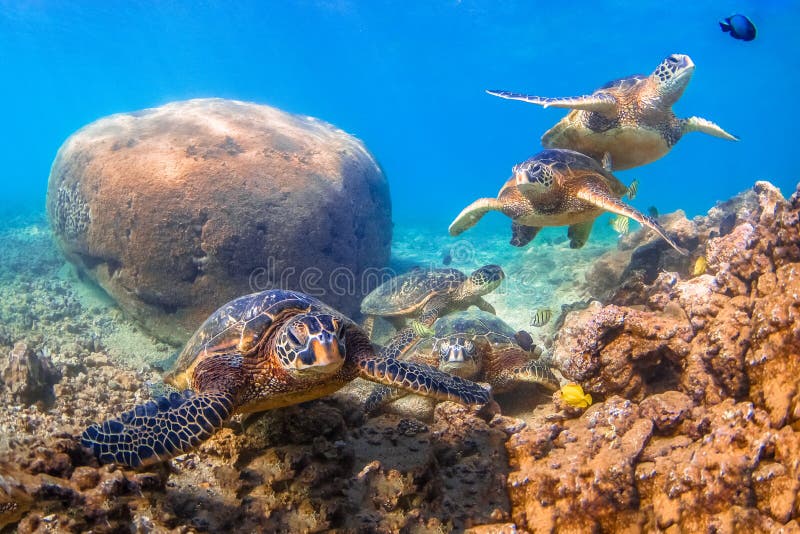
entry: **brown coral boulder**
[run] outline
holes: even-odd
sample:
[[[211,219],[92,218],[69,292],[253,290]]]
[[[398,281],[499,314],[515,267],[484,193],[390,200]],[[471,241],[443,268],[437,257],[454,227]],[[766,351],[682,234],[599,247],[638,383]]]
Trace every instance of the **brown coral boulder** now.
[[[367,269],[383,267],[388,262],[391,237],[391,213],[388,184],[377,162],[357,139],[317,119],[289,114],[271,107],[221,99],[198,99],[101,119],[76,132],[61,147],[51,170],[47,201],[48,213],[57,241],[69,260],[103,287],[120,305],[159,338],[180,343],[217,307],[235,296],[276,286],[314,293],[346,313],[354,313],[363,295],[373,288],[362,286],[362,275]]]

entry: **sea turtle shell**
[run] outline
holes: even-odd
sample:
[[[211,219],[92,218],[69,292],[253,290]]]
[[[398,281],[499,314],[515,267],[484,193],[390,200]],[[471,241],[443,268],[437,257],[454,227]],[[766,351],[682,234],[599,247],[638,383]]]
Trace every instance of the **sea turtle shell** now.
[[[383,283],[364,298],[361,305],[361,312],[368,315],[388,316],[408,315],[420,309],[434,296],[454,292],[468,277],[458,269],[433,269],[429,270],[417,268],[407,273],[395,277]]]
[[[483,337],[492,345],[509,343],[516,344],[515,337],[516,333],[510,326],[497,316],[477,309],[472,309],[464,311],[456,312],[438,319],[434,325],[434,341],[460,334],[466,336]]]

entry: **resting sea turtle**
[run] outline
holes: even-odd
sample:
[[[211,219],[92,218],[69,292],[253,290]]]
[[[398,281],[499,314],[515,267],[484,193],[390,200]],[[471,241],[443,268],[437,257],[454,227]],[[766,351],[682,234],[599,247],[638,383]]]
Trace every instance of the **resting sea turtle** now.
[[[468,277],[459,270],[450,268],[429,270],[416,268],[409,272],[392,278],[382,284],[366,296],[361,303],[361,312],[366,315],[365,328],[371,335],[373,321],[375,316],[385,317],[400,327],[406,317],[418,314],[418,322],[430,327],[438,317],[449,311],[456,309],[465,309],[473,304],[488,312],[494,313],[494,308],[481,297],[491,292],[501,283],[505,275],[501,267],[494,265],[486,265],[476,270]]]
[[[213,434],[234,413],[249,413],[295,404],[330,394],[358,376],[383,384],[438,398],[476,404],[487,403],[489,392],[477,384],[433,369],[375,354],[368,336],[352,321],[314,298],[293,291],[271,290],[240,297],[226,304],[209,317],[188,342],[166,380],[183,391],[140,405],[116,418],[88,427],[82,434],[81,443],[91,449],[101,462],[114,462],[134,467],[159,462],[188,451]]]
[[[479,310],[468,310],[452,313],[435,321],[433,337],[418,342],[406,355],[404,359],[436,367],[440,370],[463,378],[489,383],[494,393],[508,392],[520,383],[525,382],[540,384],[552,390],[558,389],[559,382],[548,365],[536,359],[537,347],[522,348],[518,341],[519,335],[506,323],[496,316]],[[367,399],[367,410],[371,411],[388,401],[404,396],[405,392],[394,392],[389,387],[377,386]]]
[[[680,120],[673,114],[672,106],[682,95],[692,76],[695,67],[688,55],[673,54],[662,61],[650,76],[636,75],[609,82],[590,95],[564,98],[546,98],[503,91],[488,90],[491,95],[552,107],[572,109],[570,113],[542,136],[541,143],[546,148],[563,148],[579,151],[601,161],[606,154],[610,154],[611,168],[621,170],[643,165],[656,160],[665,155],[685,133],[697,131],[728,140],[738,140],[714,123],[698,116]]]
[[[504,185],[496,198],[480,198],[464,209],[449,227],[450,234],[455,236],[475,225],[485,213],[495,210],[501,212],[512,219],[512,246],[526,246],[536,235],[541,227],[569,225],[570,248],[581,248],[587,240],[595,219],[605,211],[628,217],[654,230],[681,254],[687,254],[665,231],[655,219],[643,214],[619,199],[629,191],[627,187],[591,157],[574,151],[561,149],[547,149],[513,168],[512,176]]]

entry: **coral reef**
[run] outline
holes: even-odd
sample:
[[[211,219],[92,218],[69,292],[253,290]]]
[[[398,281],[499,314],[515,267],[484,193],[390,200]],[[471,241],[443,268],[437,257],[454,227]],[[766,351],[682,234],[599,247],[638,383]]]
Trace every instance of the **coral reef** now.
[[[554,358],[566,378],[580,383],[599,401],[577,418],[528,426],[507,443],[513,472],[508,476],[514,523],[537,532],[563,528],[587,531],[654,530],[751,532],[798,531],[798,475],[795,456],[800,402],[800,276],[800,190],[786,201],[772,185],[759,181],[754,188],[690,222],[676,213],[664,223],[674,232],[695,240],[695,256],[706,258],[707,272],[693,277],[690,260],[683,262],[670,257],[671,251],[639,232],[621,241],[621,250],[610,252],[594,267],[617,281],[598,281],[598,276],[587,275],[587,284],[602,301],[568,315],[554,342]]]
[[[557,397],[549,403],[522,389],[515,397],[497,396],[504,416],[493,403],[478,412],[452,403],[439,403],[430,422],[392,414],[366,419],[360,406],[343,395],[235,420],[192,453],[143,473],[99,465],[78,446],[74,436],[88,423],[118,413],[147,397],[145,382],[158,379],[154,358],[149,366],[119,359],[106,332],[127,323],[123,316],[107,322],[109,310],[88,310],[65,279],[45,285],[19,273],[14,290],[1,308],[0,347],[4,355],[25,343],[28,353],[48,358],[63,377],[53,387],[53,405],[25,404],[6,387],[0,388],[0,456],[0,525],[23,532],[66,531],[205,531],[480,532],[652,532],[800,532],[800,321],[800,190],[787,200],[769,184],[759,181],[754,188],[689,221],[679,212],[659,220],[692,249],[692,256],[683,260],[645,230],[621,238],[617,250],[588,249],[601,258],[587,271],[586,282],[565,281],[558,294],[575,300],[541,337],[566,380],[579,383],[594,402],[588,407],[573,407]],[[525,322],[529,310],[518,306],[516,290],[491,296],[498,310],[518,309],[510,324]],[[543,259],[563,244],[543,243],[536,252],[525,252],[519,257]],[[34,269],[48,274],[58,263],[43,253]],[[697,257],[706,258],[706,272],[692,274]],[[578,260],[553,258],[560,267]],[[491,259],[479,250],[475,263]],[[58,307],[41,304],[57,296]]]
[[[383,268],[388,264],[392,229],[388,183],[376,161],[360,141],[329,124],[310,117],[294,115],[266,106],[220,99],[198,99],[101,119],[77,131],[61,147],[51,170],[48,194],[48,214],[58,243],[69,260],[105,289],[123,308],[160,339],[177,344],[185,342],[197,326],[220,305],[240,295],[275,287],[324,293],[332,306],[349,314],[355,313],[362,297],[371,289],[361,276],[365,271]]]

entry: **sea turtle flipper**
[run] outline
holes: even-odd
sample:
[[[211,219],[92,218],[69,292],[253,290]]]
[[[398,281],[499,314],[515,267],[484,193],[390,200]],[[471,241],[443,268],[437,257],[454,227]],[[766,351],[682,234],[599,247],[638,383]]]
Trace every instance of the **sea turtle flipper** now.
[[[481,405],[487,403],[491,397],[491,391],[474,382],[445,373],[427,365],[398,360],[390,357],[386,357],[365,351],[357,356],[358,368],[360,377],[377,383],[439,400],[448,400],[470,405]]]
[[[720,138],[734,141],[738,141],[739,138],[727,132],[713,122],[703,118],[694,116],[686,119],[681,119],[681,129],[683,134],[694,132],[700,132]]]
[[[383,385],[376,385],[365,401],[365,411],[369,414],[374,412],[384,405],[403,397],[407,396],[409,392]]]
[[[514,388],[518,383],[523,382],[539,384],[553,390],[559,388],[559,382],[549,366],[540,360],[532,360],[531,353],[514,344],[495,347],[491,354],[491,358],[487,359],[485,368],[486,378],[496,392],[505,392]]]
[[[591,184],[587,184],[576,191],[576,197],[609,212],[628,217],[653,230],[658,234],[677,251],[683,255],[688,255],[688,251],[680,246],[668,235],[666,231],[655,219],[644,214],[611,195],[603,189]]]
[[[512,221],[512,237],[510,241],[510,245],[517,247],[523,247],[532,241],[541,229],[541,227],[526,226]]]
[[[553,373],[549,366],[539,361],[532,361],[523,366],[506,370],[510,378],[516,382],[525,382],[538,384],[554,391],[560,387],[559,381]]]
[[[480,297],[481,298],[476,299],[474,303],[480,310],[491,314],[496,315],[496,311],[493,305],[488,302],[484,298]]]
[[[570,248],[575,249],[582,248],[588,240],[590,234],[593,226],[594,219],[584,222],[571,225],[568,228],[568,237],[570,240]]]
[[[608,94],[596,94],[562,98],[548,98],[505,91],[491,90],[487,90],[486,93],[502,98],[521,101],[540,105],[546,108],[550,107],[571,109],[597,112],[606,114],[612,113],[616,110],[617,102],[613,96]]]
[[[187,452],[216,432],[231,415],[235,397],[229,392],[218,391],[198,394],[186,389],[183,393],[176,393],[136,406],[133,410],[123,413],[120,417],[107,420],[99,424],[94,424],[85,429],[81,437],[81,444],[91,450],[101,463],[116,463],[132,467],[137,467],[163,461]]]
[[[490,211],[502,211],[502,203],[495,198],[482,198],[475,201],[465,208],[462,211],[449,226],[449,232],[451,236],[456,236],[475,225],[484,215]]]

